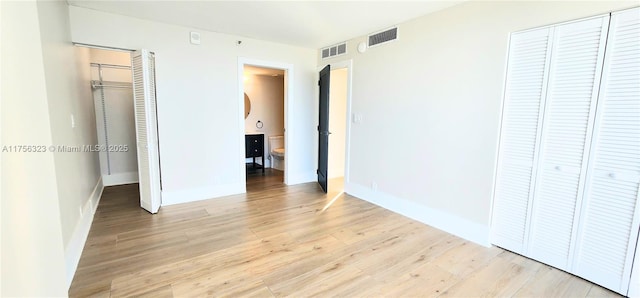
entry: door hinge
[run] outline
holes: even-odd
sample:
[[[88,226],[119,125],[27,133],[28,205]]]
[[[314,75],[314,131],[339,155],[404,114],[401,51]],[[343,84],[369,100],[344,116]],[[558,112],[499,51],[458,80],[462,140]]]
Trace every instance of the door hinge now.
[[[321,80],[318,80],[318,86],[322,85],[321,84]]]
[[[317,169],[316,172],[316,174],[319,174],[319,169]]]
[[[320,128],[318,124],[317,129],[317,131],[320,131]]]

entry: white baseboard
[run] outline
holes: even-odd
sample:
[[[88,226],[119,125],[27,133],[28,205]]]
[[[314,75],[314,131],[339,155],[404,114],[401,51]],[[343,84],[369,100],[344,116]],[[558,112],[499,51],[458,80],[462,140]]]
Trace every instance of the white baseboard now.
[[[461,217],[432,208],[426,206],[418,203],[370,189],[355,183],[345,183],[345,192],[349,194],[394,212],[413,219],[462,238],[486,247],[490,247],[490,227],[470,221]]]
[[[102,177],[103,185],[105,186],[122,185],[126,184],[137,183],[139,180],[138,172],[124,172],[126,173],[121,173],[109,175],[103,175]]]
[[[242,193],[246,192],[245,185],[241,183],[222,185],[212,187],[205,187],[174,191],[162,191],[162,202],[161,206],[165,206],[183,203],[185,203],[203,200]]]
[[[288,185],[292,185],[317,181],[317,175],[314,170],[313,172],[298,173],[294,173],[294,174],[288,176],[288,180],[286,184]]]
[[[67,277],[67,288],[70,288],[74,276],[78,265],[91,227],[92,221],[98,206],[104,187],[102,178],[99,178],[93,191],[82,209],[82,215],[79,219],[76,225],[73,233],[65,251],[65,261]]]

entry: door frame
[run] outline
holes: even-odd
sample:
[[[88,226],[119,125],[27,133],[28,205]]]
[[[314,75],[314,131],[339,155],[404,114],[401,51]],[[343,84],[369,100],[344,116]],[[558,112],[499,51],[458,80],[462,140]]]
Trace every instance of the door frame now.
[[[284,70],[284,127],[285,149],[286,155],[284,173],[284,184],[288,184],[290,175],[291,163],[291,148],[290,144],[294,141],[292,131],[294,122],[292,118],[293,114],[293,102],[292,97],[294,93],[294,85],[293,81],[294,75],[294,68],[293,64],[285,63],[274,61],[260,60],[243,57],[238,57],[238,115],[240,132],[238,141],[239,141],[238,159],[240,180],[243,188],[243,193],[246,193],[246,185],[245,144],[245,134],[246,130],[244,112],[244,66],[253,66]],[[268,142],[268,136],[265,136],[265,142]]]
[[[346,115],[343,116],[346,117],[345,146],[345,154],[344,177],[344,184],[345,192],[350,179],[350,151],[351,143],[350,145],[352,122],[352,93],[353,59],[349,59],[336,62],[322,62],[316,71],[319,81],[319,73],[326,65],[331,64],[331,71],[341,69],[347,69],[347,90]],[[319,88],[316,84],[316,94],[319,94]],[[315,157],[317,160],[317,151]],[[330,113],[328,117],[332,117]]]

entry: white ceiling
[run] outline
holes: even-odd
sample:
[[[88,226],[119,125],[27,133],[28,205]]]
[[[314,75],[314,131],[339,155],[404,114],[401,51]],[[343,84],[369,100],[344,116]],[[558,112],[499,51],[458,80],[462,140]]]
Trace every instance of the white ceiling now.
[[[70,5],[88,8],[123,15],[206,30],[316,49],[335,44],[355,37],[362,36],[435,11],[461,3],[464,0],[438,1],[269,1],[171,1],[149,0],[136,1],[114,0],[107,1],[85,0],[66,0]]]

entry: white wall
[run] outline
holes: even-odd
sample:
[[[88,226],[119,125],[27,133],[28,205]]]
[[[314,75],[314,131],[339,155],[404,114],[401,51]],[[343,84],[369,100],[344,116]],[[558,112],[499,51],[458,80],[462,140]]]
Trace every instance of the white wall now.
[[[127,51],[111,50],[92,48],[90,48],[90,62],[94,63],[98,63],[109,64],[131,66],[131,54]]]
[[[127,146],[128,151],[100,151],[100,161],[101,175],[105,186],[126,184],[138,182],[137,156],[136,143],[133,95],[133,88],[128,88],[99,88],[93,90],[93,97],[95,108],[98,144],[106,146],[108,140],[108,145],[120,148]],[[129,52],[113,51],[97,49],[90,49],[90,62],[95,63],[130,66],[131,60]],[[126,83],[132,84],[132,74],[130,69],[102,67],[102,81]],[[91,67],[91,80],[100,80],[99,67]],[[102,101],[104,95],[104,106]]]
[[[49,152],[31,153],[14,153],[2,152],[1,247],[1,296],[66,296],[67,290],[65,279],[65,257],[61,214],[62,198],[59,194],[54,153]],[[2,101],[2,146],[25,145],[48,146],[54,143],[50,126],[49,105],[45,79],[45,61],[47,54],[43,52],[43,42],[38,18],[43,12],[35,2],[13,2],[1,1],[1,19]]]
[[[345,187],[348,192],[468,239],[488,245],[492,192],[498,140],[504,74],[509,32],[585,17],[635,5],[638,2],[506,2],[482,2],[470,1],[399,25],[399,40],[373,48],[360,55],[356,50],[358,42],[366,41],[365,36],[348,41],[348,55],[326,60],[318,59],[318,66],[353,58],[352,113],[362,115],[362,123],[352,124],[350,150],[350,182]]]
[[[346,145],[345,141],[347,124],[347,80],[348,68],[333,69],[330,74],[329,123],[329,130],[331,134],[329,137],[329,149],[328,172],[328,177],[331,178],[343,177],[345,173],[345,155]]]
[[[315,86],[316,51],[312,50],[199,30],[74,7],[70,7],[72,39],[82,43],[132,49],[147,48],[156,53],[156,66],[159,133],[163,194],[163,204],[168,204],[210,198],[243,191],[245,186],[241,181],[244,176],[236,158],[243,148],[240,141],[244,131],[239,121],[238,67],[238,57],[294,64],[294,91],[290,99],[294,119],[287,128],[293,140],[286,159],[291,162],[289,183],[312,181],[315,177],[315,129],[317,114]],[[190,31],[200,31],[202,45],[190,45],[188,36]],[[237,40],[243,40],[242,45],[237,45]]]
[[[251,110],[249,115],[245,120],[245,128],[246,132],[259,132],[264,133],[264,149],[265,163],[267,167],[271,167],[271,161],[266,158],[269,156],[268,137],[273,136],[284,135],[284,76],[279,76],[275,77],[268,75],[251,75],[247,74],[244,83],[244,89],[251,102]],[[256,123],[259,119],[264,125],[261,129],[256,127]],[[247,161],[252,161],[252,159],[247,159]]]
[[[89,81],[89,50],[75,47],[71,43],[68,9],[65,1],[38,1],[38,9],[46,85],[53,145],[74,146],[93,145],[97,143],[94,108]],[[102,189],[97,152],[62,152],[57,151],[54,155],[63,241],[65,249],[67,272],[67,282],[70,283],[78,263]]]

